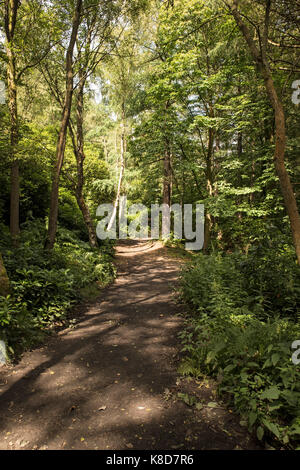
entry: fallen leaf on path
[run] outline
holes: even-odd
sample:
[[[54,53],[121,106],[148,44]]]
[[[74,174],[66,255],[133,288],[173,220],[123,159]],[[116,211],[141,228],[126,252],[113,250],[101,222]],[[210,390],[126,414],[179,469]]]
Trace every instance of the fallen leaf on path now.
[[[22,448],[26,447],[29,443],[29,441],[21,441],[19,445],[20,445],[21,449]]]
[[[107,409],[107,407],[108,406],[104,405],[100,407],[99,406],[98,411],[103,411]]]

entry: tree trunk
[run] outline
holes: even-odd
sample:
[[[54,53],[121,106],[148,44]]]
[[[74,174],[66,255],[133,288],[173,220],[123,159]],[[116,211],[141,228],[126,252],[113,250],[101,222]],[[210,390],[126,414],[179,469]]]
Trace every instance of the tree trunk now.
[[[283,105],[278,96],[271,73],[267,56],[268,32],[269,17],[271,4],[270,0],[266,2],[265,19],[265,25],[263,37],[261,43],[261,50],[258,49],[252,38],[250,31],[240,15],[238,8],[238,0],[234,0],[230,7],[231,12],[235,20],[247,43],[254,61],[255,61],[257,68],[263,77],[267,94],[275,114],[275,145],[274,162],[276,171],[278,176],[286,210],[289,217],[293,241],[299,265],[300,263],[300,217],[295,196],[289,175],[286,169],[284,160],[285,154],[286,140],[285,117]]]
[[[82,213],[85,224],[88,231],[90,247],[97,248],[98,246],[96,231],[94,225],[88,206],[85,202],[83,194],[84,178],[84,171],[83,166],[85,158],[84,147],[83,124],[84,91],[85,79],[83,70],[81,69],[79,73],[79,83],[77,95],[76,118],[77,130],[76,134],[77,140],[77,147],[74,139],[72,139],[74,148],[74,151],[77,163],[77,181],[75,193],[78,205]]]
[[[237,137],[237,150],[238,162],[242,161],[243,147],[243,136],[242,132],[239,131]],[[242,185],[241,172],[240,168],[239,170],[238,168],[238,179],[237,183],[239,187]],[[237,196],[236,201],[237,207],[239,207],[242,202],[242,196]],[[237,212],[237,217],[240,221],[242,218],[242,212],[238,211]],[[238,91],[240,95],[241,92],[240,87]]]
[[[88,232],[89,239],[89,243],[92,248],[97,248],[98,244],[96,232],[92,218],[88,207],[86,203],[85,202],[83,195],[79,193],[76,190],[76,199],[79,207],[82,213],[83,218]]]
[[[212,162],[213,154],[214,134],[214,130],[210,127],[208,134],[208,148],[206,160],[206,180],[209,197],[213,197],[213,177]],[[206,209],[205,214],[204,239],[203,252],[206,253],[208,252],[211,238],[211,232],[213,224],[212,217],[210,213]],[[211,108],[210,114],[213,115]]]
[[[166,141],[166,147],[164,157],[164,168],[163,189],[163,203],[168,205],[170,206],[171,205],[172,185],[172,176],[171,159],[171,155],[169,143],[170,142]]]
[[[10,292],[10,284],[9,280],[4,264],[1,253],[0,254],[0,296],[2,296],[6,297]]]
[[[170,211],[172,195],[172,175],[171,152],[171,148],[170,141],[168,136],[169,128],[168,130],[167,116],[168,110],[170,106],[170,102],[168,100],[165,105],[166,121],[165,126],[165,135],[164,144],[165,148],[164,150],[163,173],[163,185],[162,196],[164,207],[162,213],[162,238],[169,238],[169,232],[170,228],[169,225]]]
[[[170,234],[169,233],[169,222],[171,202],[172,192],[172,174],[171,155],[170,144],[168,138],[166,138],[165,145],[164,161],[163,176],[163,203],[164,205],[162,213],[162,238],[168,238]]]
[[[265,83],[267,91],[275,113],[275,139],[276,137],[274,160],[276,170],[279,180],[282,194],[284,199],[285,205],[290,222],[293,240],[299,265],[300,265],[300,218],[295,195],[293,189],[289,175],[286,169],[284,160],[285,154],[286,141],[285,118],[283,106],[277,95],[273,80],[268,70],[266,70],[264,74]]]
[[[126,118],[125,113],[125,103],[123,103],[122,108],[122,122],[121,127],[122,125],[121,140],[121,152],[120,169],[118,185],[117,192],[114,204],[113,212],[110,220],[108,226],[107,230],[109,231],[112,227],[116,217],[120,198],[121,192],[122,183],[125,169],[125,162],[126,144],[125,121]]]
[[[84,150],[81,154],[80,152],[78,142],[75,136],[72,125],[69,122],[69,129],[71,136],[73,147],[74,154],[76,159],[77,167],[77,181],[75,182],[70,178],[71,183],[72,181],[72,189],[74,192],[78,206],[81,211],[84,221],[86,227],[88,232],[89,239],[89,243],[92,248],[97,248],[98,246],[96,231],[94,225],[89,209],[86,203],[83,195],[84,175],[83,165],[85,158]],[[78,130],[77,133],[78,136]]]
[[[7,60],[8,58],[7,69],[8,99],[8,104],[10,115],[10,135],[11,157],[12,164],[11,167],[11,179],[10,202],[10,231],[13,245],[16,246],[19,234],[19,197],[20,192],[19,185],[19,165],[16,154],[16,149],[18,142],[18,123],[17,100],[16,67],[16,62],[14,48],[14,36],[19,4],[18,0],[5,0],[5,19],[6,48]]]
[[[66,57],[66,84],[64,104],[59,134],[57,143],[56,156],[56,163],[54,169],[52,183],[49,218],[48,232],[45,244],[45,248],[49,250],[53,249],[55,241],[57,228],[58,209],[59,185],[61,170],[63,164],[66,142],[66,138],[71,109],[73,92],[73,82],[74,78],[73,71],[73,53],[79,27],[82,7],[82,0],[77,0],[76,8],[74,13],[71,36]]]

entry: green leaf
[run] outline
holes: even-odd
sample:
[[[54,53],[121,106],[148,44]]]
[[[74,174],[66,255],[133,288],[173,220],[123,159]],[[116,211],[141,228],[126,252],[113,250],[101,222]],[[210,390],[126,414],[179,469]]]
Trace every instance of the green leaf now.
[[[264,430],[260,425],[257,429],[257,438],[261,441],[264,435]]]
[[[283,438],[282,442],[285,444],[288,444],[289,442],[289,438],[286,434]]]
[[[280,355],[277,353],[276,353],[272,355],[272,362],[274,366],[277,364],[280,358]]]
[[[273,387],[270,387],[263,392],[262,391],[261,398],[262,399],[267,399],[271,400],[278,399],[280,395],[280,391],[279,390],[276,386],[271,386]]]
[[[282,406],[282,404],[276,404],[272,405],[269,405],[269,411],[272,412],[276,410],[281,408]]]
[[[229,372],[235,368],[236,368],[236,364],[231,364],[229,365],[224,368],[224,372]]]
[[[257,413],[254,413],[253,411],[249,413],[249,423],[250,427],[252,427],[256,421],[257,419],[257,415],[258,417]]]
[[[276,424],[269,421],[265,419],[262,419],[263,423],[267,428],[270,431],[279,439],[280,437],[280,431],[277,425]]]
[[[210,402],[206,405],[209,406],[207,407],[214,408],[218,407],[218,403],[214,402]]]

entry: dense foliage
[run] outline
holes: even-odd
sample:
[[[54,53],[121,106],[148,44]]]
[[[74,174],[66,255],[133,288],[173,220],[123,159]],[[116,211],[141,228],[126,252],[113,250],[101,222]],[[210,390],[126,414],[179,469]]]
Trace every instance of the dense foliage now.
[[[235,253],[223,255],[215,253],[208,256],[196,255],[191,263],[184,268],[181,277],[181,297],[190,307],[185,329],[180,335],[185,353],[185,358],[180,368],[182,374],[200,376],[206,373],[217,378],[219,394],[227,399],[240,414],[250,431],[256,430],[257,437],[261,440],[265,437],[275,446],[298,447],[300,440],[300,370],[292,361],[292,344],[300,335],[299,321],[300,317],[299,295],[300,291],[300,274],[289,246],[259,244],[246,254]]]
[[[43,332],[49,331],[49,327],[64,324],[73,305],[91,294],[96,295],[99,287],[103,287],[113,280],[115,271],[112,261],[112,244],[106,244],[99,250],[92,250],[87,243],[81,240],[66,228],[59,229],[58,236],[58,241],[53,252],[49,255],[43,250],[43,244],[45,228],[41,222],[32,222],[25,225],[22,231],[21,245],[13,251],[2,242],[1,248],[12,287],[12,294],[6,297],[0,297],[0,317],[1,337],[7,342],[10,352],[16,353],[40,340],[43,336]],[[94,285],[93,291],[89,288]]]

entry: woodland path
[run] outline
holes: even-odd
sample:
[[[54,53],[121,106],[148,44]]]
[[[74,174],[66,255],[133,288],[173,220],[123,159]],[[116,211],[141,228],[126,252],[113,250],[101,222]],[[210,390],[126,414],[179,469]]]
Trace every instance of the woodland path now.
[[[177,314],[182,307],[175,303],[173,292],[180,266],[180,260],[169,257],[167,251],[157,243],[141,242],[125,242],[117,247],[118,276],[116,282],[105,290],[97,301],[87,305],[82,309],[75,328],[68,328],[53,336],[43,347],[25,353],[17,365],[6,367],[0,370],[0,449],[152,449],[156,450],[195,449],[254,449],[259,448],[239,422],[239,418],[220,404],[215,408],[204,406],[202,410],[197,410],[173,398],[178,392],[195,394],[206,403],[215,401],[214,386],[208,382],[198,383],[194,381],[179,380],[177,372],[179,343],[177,336],[182,320]]]

